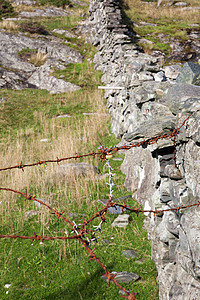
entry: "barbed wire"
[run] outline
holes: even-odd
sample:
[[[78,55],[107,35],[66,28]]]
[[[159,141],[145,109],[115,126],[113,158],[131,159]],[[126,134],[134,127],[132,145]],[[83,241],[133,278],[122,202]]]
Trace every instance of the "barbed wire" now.
[[[180,129],[184,126],[186,122],[192,115],[191,113],[183,122],[180,127],[177,128],[167,134],[162,134],[158,136],[148,139],[143,140],[139,142],[133,144],[118,146],[107,148],[102,145],[97,152],[93,151],[87,154],[77,154],[73,156],[63,158],[59,158],[46,160],[40,160],[37,162],[27,164],[23,164],[22,160],[19,164],[13,166],[2,168],[0,168],[0,171],[2,171],[14,169],[20,169],[24,172],[24,168],[29,167],[41,165],[49,163],[56,163],[58,164],[63,161],[75,159],[76,160],[81,158],[93,156],[94,157],[98,155],[99,155],[100,159],[107,161],[106,160],[106,156],[108,155],[112,155],[116,153],[121,150],[130,150],[131,148],[145,146],[150,145],[156,143],[161,139],[168,139],[176,137],[180,132]]]
[[[38,235],[34,232],[34,236],[10,235],[1,234],[0,238],[24,239],[34,241],[63,240],[78,240],[86,250],[90,260],[96,261],[102,268],[105,272],[104,276],[108,279],[108,286],[112,281],[121,290],[123,290],[126,295],[120,297],[126,298],[129,300],[136,300],[136,293],[128,291],[118,283],[115,279],[116,274],[110,273],[105,266],[96,255],[91,246],[92,242],[97,242],[98,238],[96,234],[102,230],[102,226],[106,221],[105,215],[110,207],[114,207],[117,211],[117,207],[121,208],[123,213],[124,210],[134,213],[138,216],[139,213],[153,213],[154,215],[161,214],[168,211],[174,211],[178,213],[182,210],[187,208],[198,207],[200,206],[200,200],[196,203],[187,205],[182,205],[160,210],[155,209],[145,210],[141,209],[141,207],[136,208],[125,204],[125,201],[121,204],[115,201],[113,203],[113,188],[115,185],[113,179],[113,170],[107,158],[108,155],[112,155],[121,150],[128,150],[134,147],[147,146],[156,143],[161,139],[172,139],[174,148],[174,155],[175,167],[176,165],[176,141],[175,137],[179,134],[181,129],[192,115],[191,113],[183,122],[180,126],[167,134],[164,134],[132,144],[120,146],[116,146],[107,148],[102,145],[99,147],[99,151],[95,152],[94,151],[87,154],[76,155],[64,158],[60,158],[40,161],[34,163],[26,164],[21,163],[17,165],[9,167],[1,168],[0,171],[3,171],[16,168],[24,170],[25,167],[36,166],[52,162],[56,162],[58,164],[62,161],[81,158],[91,156],[95,157],[95,156],[99,155],[100,159],[104,160],[109,172],[109,182],[107,183],[109,186],[109,198],[107,202],[101,210],[96,209],[96,213],[93,214],[90,219],[87,220],[83,219],[83,222],[78,224],[63,216],[64,210],[60,212],[50,206],[46,203],[28,194],[27,191],[23,192],[9,188],[0,187],[0,190],[18,194],[24,197],[24,200],[36,201],[48,208],[57,218],[57,223],[60,218],[72,226],[71,232],[72,236],[52,236]],[[94,226],[95,230],[87,229],[87,225],[97,218],[101,218],[98,225]],[[90,235],[90,238],[87,236]]]

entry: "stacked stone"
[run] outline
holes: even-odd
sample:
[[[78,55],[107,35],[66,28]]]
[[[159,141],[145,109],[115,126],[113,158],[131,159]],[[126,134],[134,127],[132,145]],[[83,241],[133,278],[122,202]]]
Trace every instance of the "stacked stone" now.
[[[95,56],[96,68],[103,71],[102,81],[107,87],[105,94],[112,119],[112,130],[115,135],[122,138],[121,144],[129,144],[170,132],[183,122],[189,114],[193,113],[185,126],[181,128],[181,132],[176,139],[176,164],[174,158],[174,143],[170,140],[159,140],[157,144],[150,145],[145,148],[133,148],[126,153],[122,166],[122,170],[126,175],[125,185],[130,191],[135,191],[133,195],[146,209],[164,209],[182,205],[186,205],[198,202],[200,193],[200,111],[200,66],[187,62],[182,69],[178,65],[162,68],[162,55],[152,56],[143,53],[133,40],[134,34],[130,33],[123,23],[118,0],[91,0],[88,26],[90,33],[90,39],[99,51]],[[158,280],[160,291],[160,299],[200,299],[199,283],[200,279],[200,212],[198,207],[179,211],[162,213],[158,215],[147,215],[146,225],[152,244],[152,258],[156,264],[158,272]]]

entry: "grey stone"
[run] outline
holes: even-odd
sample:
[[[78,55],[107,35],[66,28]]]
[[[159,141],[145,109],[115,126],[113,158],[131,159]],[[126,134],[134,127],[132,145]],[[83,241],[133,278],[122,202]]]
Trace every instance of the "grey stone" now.
[[[178,239],[170,239],[169,242],[169,258],[170,262],[175,262],[176,260],[176,251],[178,243]]]
[[[29,77],[28,82],[28,83],[33,85],[40,89],[44,89],[48,90],[51,94],[61,93],[66,92],[79,90],[81,88],[80,87],[76,85],[66,81],[62,79],[57,79],[56,77],[52,76],[49,75],[51,71],[51,68],[45,65],[44,65],[39,68]]]
[[[183,178],[183,177],[179,169],[173,165],[166,165],[163,172],[163,176],[170,177],[168,178],[179,180]]]
[[[128,199],[132,198],[132,195],[128,195],[124,196],[112,199],[112,202],[124,201]],[[102,203],[101,204],[105,205],[111,200],[109,199],[100,199],[96,202]]]
[[[87,215],[86,214],[78,213],[68,213],[68,216],[74,219],[81,218],[82,217],[86,217]]]
[[[127,257],[134,258],[139,255],[138,254],[136,251],[132,250],[124,250],[123,249],[122,254]]]
[[[41,212],[34,210],[30,210],[26,212],[25,211],[24,219],[27,220],[33,216],[41,214],[39,213]]]
[[[159,72],[155,74],[154,75],[154,80],[159,82],[166,81],[165,73],[162,71]]]
[[[128,224],[129,215],[127,214],[122,214],[124,215],[119,215],[113,222],[111,225],[113,227],[126,227],[129,223]]]
[[[172,114],[168,107],[162,104],[158,103],[154,101],[153,102],[149,101],[151,102],[147,102],[142,105],[141,112],[146,120],[148,119],[150,120],[154,119],[154,120],[158,119],[162,116],[172,116]]]
[[[166,229],[171,233],[177,236],[178,236],[179,230],[180,218],[178,217],[176,212],[172,211],[167,211],[169,212],[164,212],[163,220],[165,221]]]
[[[168,178],[165,178],[161,180],[160,189],[160,200],[164,203],[166,203],[172,200],[173,200],[173,198],[170,192],[170,182]]]
[[[127,295],[127,293],[123,290],[119,290],[119,294],[122,295]]]
[[[162,221],[156,228],[157,233],[159,238],[161,242],[166,243],[168,243],[170,239],[175,239],[175,236],[167,230],[165,220],[162,220]]]
[[[181,71],[176,80],[176,82],[181,83],[185,83],[197,85],[200,85],[200,65],[192,63],[193,62],[189,62],[185,63]]]
[[[178,65],[170,65],[172,66],[167,66],[164,68],[165,74],[166,77],[172,79],[176,79],[179,74],[181,71],[181,67]]]
[[[119,283],[127,283],[138,280],[141,277],[135,273],[130,272],[132,273],[130,273],[126,271],[120,272],[114,272],[113,270],[112,274],[116,275],[115,278],[115,280]],[[108,282],[108,280],[105,276],[101,276],[101,277],[104,281]]]
[[[181,7],[189,5],[188,4],[188,3],[182,1],[174,3],[174,6],[176,6],[180,7],[181,5]]]
[[[139,72],[143,69],[144,65],[143,63],[136,62],[132,62],[132,63],[128,65],[128,70],[129,68],[130,72]]]
[[[181,10],[183,11],[187,11],[200,10],[200,6],[194,6],[196,7],[193,6],[191,7],[182,7]]]
[[[83,176],[93,176],[100,173],[100,170],[94,166],[90,164],[84,163],[69,163],[67,164],[59,165],[58,170],[58,174],[61,176],[69,177],[74,176],[78,176],[76,177]]]
[[[158,98],[160,98],[160,92],[162,96],[163,94],[170,86],[171,85],[167,82],[160,82],[152,81],[142,82],[142,86],[137,87],[133,90],[134,94],[134,99],[136,103],[136,104],[140,105],[146,102],[154,100]]]
[[[138,75],[139,80],[142,81],[149,81],[153,80],[153,77],[151,73],[149,72],[140,72]]]
[[[12,0],[12,3],[16,5],[27,5],[27,6],[36,4],[36,1],[32,0]]]
[[[200,147],[197,146],[193,141],[189,141],[186,146],[185,151],[185,164],[184,162],[185,170],[185,177],[187,185],[192,191],[193,195],[196,197],[200,195],[200,164],[196,162],[199,162],[200,152]],[[195,177],[195,181],[194,179]]]
[[[196,111],[200,110],[200,97],[199,99],[197,98],[188,98],[190,99],[186,99],[188,100],[184,102],[186,103],[184,103],[182,112],[185,113],[189,113],[198,112]]]
[[[193,98],[200,99],[200,87],[198,86],[191,85],[186,83],[177,83],[169,88],[166,95],[161,99],[158,101],[163,104],[168,105],[171,110],[174,114],[176,114],[182,110],[187,100]]]
[[[52,32],[63,35],[67,36],[65,37],[74,38],[75,36],[75,35],[66,30],[57,29],[53,29],[53,31]]]
[[[162,117],[155,120],[150,121],[142,122],[139,127],[136,127],[134,131],[126,134],[124,136],[125,141],[130,142],[137,139],[141,138],[150,139],[154,137],[159,136],[165,133],[169,133],[171,130],[175,129],[176,125],[175,122],[175,118],[171,116],[163,116],[163,119]]]
[[[39,38],[35,39],[18,34],[13,34],[4,32],[0,32],[0,38],[1,42],[0,49],[0,63],[2,67],[0,69],[0,75],[3,79],[0,79],[0,86],[6,88],[22,89],[25,88],[37,88],[46,89],[52,93],[55,93],[71,91],[79,89],[80,87],[56,78],[53,76],[48,75],[53,71],[53,67],[57,69],[63,69],[65,64],[73,62],[82,62],[82,56],[76,51],[60,43],[60,40],[56,38],[52,41],[47,40],[43,40]],[[22,61],[18,53],[25,49],[34,49],[39,52],[47,55],[46,62],[41,67],[37,67],[27,61]],[[9,67],[12,71],[6,69]]]
[[[39,200],[48,205],[50,205],[50,201],[48,200],[43,199],[39,198],[36,198],[36,200]],[[40,202],[36,201],[34,201],[35,207],[36,205],[39,209],[42,205],[43,206]]]
[[[7,102],[7,99],[3,97],[0,98],[0,103],[4,103]]]
[[[23,18],[43,17],[51,17],[66,16],[70,14],[71,13],[63,9],[54,7],[47,7],[43,9],[35,9],[32,11],[21,11],[19,14],[20,17]]]
[[[63,114],[65,115],[59,115],[54,118],[70,118],[72,116],[68,114]]]

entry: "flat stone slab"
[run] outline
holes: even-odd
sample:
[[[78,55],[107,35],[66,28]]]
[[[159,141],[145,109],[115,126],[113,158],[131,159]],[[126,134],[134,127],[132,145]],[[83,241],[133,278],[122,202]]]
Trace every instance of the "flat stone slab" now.
[[[75,36],[75,35],[66,30],[58,29],[54,29],[52,32],[63,35],[67,36],[65,37],[74,38]]]
[[[72,116],[68,114],[63,114],[65,115],[59,115],[54,118],[70,118]]]
[[[129,258],[135,258],[138,254],[136,251],[132,250],[123,250],[122,253],[123,255]]]
[[[116,274],[115,279],[118,283],[127,283],[138,280],[141,277],[135,273],[130,273],[126,271],[121,272],[117,272],[113,271],[112,274]],[[101,277],[104,281],[108,282],[108,280],[105,276],[101,276]]]
[[[113,227],[126,227],[128,224],[129,215],[127,214],[122,214],[124,215],[119,215],[114,221],[111,225]]]
[[[26,212],[25,211],[24,219],[27,220],[33,216],[41,214],[39,213],[41,212],[34,210],[30,210]]]
[[[39,200],[48,205],[50,205],[50,201],[44,199],[38,198],[35,200]],[[34,201],[35,207],[36,205],[39,209],[41,206],[45,206],[43,205],[39,202],[38,201]]]
[[[58,174],[61,176],[67,176],[65,177],[74,176],[78,176],[76,177],[83,176],[88,176],[95,175],[100,173],[100,170],[94,166],[90,164],[84,163],[70,163],[68,164],[64,164],[59,166],[58,170]]]
[[[32,12],[28,11],[24,11],[20,12],[19,16],[22,17],[28,18],[37,17],[43,17],[41,16],[48,17],[66,16],[70,14],[72,14],[68,11],[64,10],[60,8],[52,7],[48,7],[44,9],[36,9],[33,11]]]
[[[74,219],[84,217],[84,218],[88,216],[86,214],[76,213],[71,212],[73,213],[68,213],[68,217],[70,217]]]

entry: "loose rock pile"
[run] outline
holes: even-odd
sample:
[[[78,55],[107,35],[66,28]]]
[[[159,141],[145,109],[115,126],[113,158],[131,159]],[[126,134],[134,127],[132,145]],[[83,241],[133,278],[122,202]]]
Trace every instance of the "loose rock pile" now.
[[[115,135],[122,138],[121,144],[131,143],[169,132],[182,123],[189,113],[193,113],[186,125],[176,139],[176,164],[174,158],[174,143],[170,140],[161,140],[156,144],[150,145],[144,148],[133,148],[127,152],[121,169],[126,175],[125,184],[128,190],[134,191],[133,196],[147,209],[164,209],[181,205],[186,205],[198,202],[200,193],[200,165],[199,161],[200,153],[200,85],[199,87],[200,66],[187,62],[182,69],[178,65],[162,68],[163,55],[151,56],[143,53],[132,40],[132,35],[123,23],[118,0],[91,0],[90,9],[90,16],[87,24],[82,24],[82,30],[89,35],[89,40],[99,49],[95,57],[96,68],[103,71],[102,81],[106,86],[105,96],[112,119],[112,130]],[[200,215],[199,208],[192,208],[187,210],[147,216],[146,224],[152,244],[152,258],[155,262],[158,270],[158,280],[160,291],[160,299],[196,299],[200,299],[199,283],[200,279]]]

